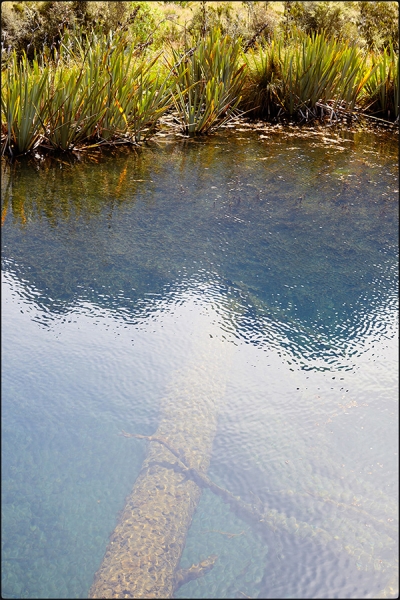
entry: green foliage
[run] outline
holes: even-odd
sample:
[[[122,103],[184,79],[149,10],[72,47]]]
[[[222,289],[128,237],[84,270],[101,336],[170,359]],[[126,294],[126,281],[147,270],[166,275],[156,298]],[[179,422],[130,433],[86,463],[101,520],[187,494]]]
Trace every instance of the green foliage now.
[[[340,3],[327,1],[317,2],[289,2],[284,2],[284,15],[283,28],[287,38],[292,29],[299,29],[309,35],[324,32],[327,36],[339,38],[344,37],[346,30],[345,24],[344,9]]]
[[[161,17],[153,3],[140,1],[142,2],[125,2],[127,7],[121,22],[129,21],[128,14],[136,13],[134,20],[130,23],[129,30],[131,38],[138,44],[144,43],[150,38],[151,38],[156,29],[158,23],[161,19]],[[109,13],[111,15],[113,11],[111,5],[113,3],[105,2],[108,7]],[[118,5],[123,3],[116,1],[114,4]],[[112,26],[110,30],[114,30]]]
[[[128,32],[127,41],[136,44],[145,43],[151,36],[156,27],[157,11],[147,2],[111,1],[107,2],[83,1],[54,1],[48,0],[43,2],[27,2],[9,7],[2,11],[2,18],[3,46],[15,49],[19,57],[25,53],[30,60],[44,52],[45,47],[51,48],[54,57],[58,54],[62,36],[67,32],[83,36],[93,29],[100,34],[124,30]],[[3,51],[2,60],[4,66],[7,57]]]
[[[42,53],[45,47],[51,47],[54,52],[59,48],[61,38],[65,30],[74,28],[76,21],[72,2],[59,2],[48,1],[40,3],[24,3],[17,9],[13,4],[13,9],[2,11],[2,28],[5,45],[16,51],[18,58],[25,54],[31,62],[37,54]]]
[[[75,16],[76,20],[79,25],[89,26],[91,21],[90,8],[90,3],[86,0],[77,0],[72,2],[72,10]]]
[[[175,4],[180,6],[183,8],[184,8],[191,3],[190,1],[186,0],[168,0],[164,1],[164,4]]]
[[[171,48],[172,57],[168,64],[171,69],[174,85],[174,102],[181,123],[182,129],[187,135],[206,134],[216,129],[233,116],[240,99],[240,91],[244,82],[245,70],[245,65],[238,66],[238,61],[241,45],[240,40],[232,41],[228,36],[222,37],[220,30],[212,30],[197,47],[181,56],[177,51]]]
[[[230,2],[221,2],[214,6],[208,6],[209,2],[198,2],[196,7],[193,6],[193,16],[187,29],[195,42],[196,42],[214,29],[219,29],[224,37],[226,34],[235,40],[241,38],[244,45],[255,36],[260,40],[268,41],[272,35],[277,19],[271,11],[268,11],[268,2],[243,2],[247,7],[248,19],[240,19],[238,13],[234,9],[234,3]],[[260,35],[255,35],[261,30]]]
[[[342,32],[344,18],[341,6],[335,6],[330,2],[325,1],[325,2],[314,3],[308,12],[306,10],[305,17],[305,21],[304,26],[306,33],[310,34],[315,32],[320,33],[324,32],[329,36],[333,37],[334,36],[340,37]]]
[[[361,34],[364,38],[369,50],[376,50],[388,48],[391,43],[395,51],[398,52],[399,46],[399,30],[398,26],[399,18],[399,6],[397,2],[386,1],[376,2],[377,1],[370,2],[363,1],[358,2],[359,12],[359,16],[357,24]]]
[[[255,42],[265,44],[270,42],[276,30],[283,31],[285,40],[289,39],[298,29],[308,34],[324,32],[328,36],[347,40],[358,45],[367,44],[368,48],[381,50],[392,42],[394,50],[398,52],[398,6],[396,2],[377,2],[285,1],[283,18],[276,8],[277,3],[265,2],[163,2],[85,0],[74,0],[60,1],[47,0],[43,1],[3,2],[1,14],[2,40],[2,65],[6,64],[8,57],[15,48],[19,57],[25,52],[29,60],[42,53],[45,46],[52,47],[53,55],[57,54],[61,37],[65,31],[76,33],[81,30],[85,32],[95,29],[98,33],[123,30],[128,31],[128,42],[150,46],[154,49],[161,49],[167,40],[177,47],[186,45],[188,33],[195,43],[213,29],[220,28],[222,35],[229,35],[233,40],[241,37],[245,48],[254,46]]]

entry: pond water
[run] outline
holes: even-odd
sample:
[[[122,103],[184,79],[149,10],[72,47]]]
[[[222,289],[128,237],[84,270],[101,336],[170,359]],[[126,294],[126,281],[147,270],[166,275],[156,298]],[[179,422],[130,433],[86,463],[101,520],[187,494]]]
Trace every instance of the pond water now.
[[[231,349],[223,398],[217,407],[218,419],[209,473],[211,479],[248,502],[257,502],[294,523],[306,522],[316,530],[315,538],[297,535],[277,524],[265,540],[210,490],[204,490],[186,540],[180,566],[187,567],[215,553],[218,558],[212,571],[176,590],[176,598],[375,598],[382,590],[396,598],[398,586],[398,143],[394,135],[350,132],[300,134],[294,127],[278,134],[242,129],[195,141],[159,140],[138,151],[88,157],[80,162],[46,161],[40,168],[28,162],[2,168],[2,598],[86,598],[126,498],[134,484],[147,449],[146,441],[121,437],[119,431],[150,435],[156,431],[161,400],[173,374],[190,356],[199,327]],[[316,542],[322,529],[335,541]]]

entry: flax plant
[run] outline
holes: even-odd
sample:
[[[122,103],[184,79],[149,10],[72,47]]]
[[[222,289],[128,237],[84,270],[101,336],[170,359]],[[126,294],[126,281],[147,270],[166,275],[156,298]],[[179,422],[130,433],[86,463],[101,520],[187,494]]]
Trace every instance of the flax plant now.
[[[84,46],[78,37],[66,35],[61,46],[60,60],[52,74],[51,91],[48,101],[49,106],[48,115],[47,138],[50,144],[57,149],[64,150],[72,149],[82,143],[91,144],[99,143],[100,137],[100,125],[109,108],[107,100],[107,87],[111,78],[109,73],[104,65],[111,50],[111,45],[107,36],[96,36],[93,32]]]
[[[282,67],[280,59],[282,41],[278,39],[272,39],[271,44],[265,48],[251,49],[245,55],[245,61],[247,65],[247,76],[243,90],[243,99],[241,105],[243,109],[250,112],[253,117],[275,117],[279,111],[280,107],[280,92],[282,77]]]
[[[285,46],[280,38],[273,39],[270,47],[250,51],[246,58],[249,69],[249,81],[245,90],[243,108],[252,108],[257,116],[283,115],[296,116],[306,120],[317,117],[317,107],[329,105],[349,113],[353,111],[356,103],[362,96],[366,84],[374,72],[375,66],[366,67],[366,58],[357,48],[348,46],[342,42],[327,38],[324,33],[307,36],[298,32]]]
[[[91,140],[97,131],[98,125],[107,109],[100,94],[103,90],[101,86],[102,82],[97,79],[87,88],[82,84],[83,76],[83,70],[73,66],[64,72],[58,73],[53,78],[51,85],[53,91],[48,99],[47,110],[47,119],[43,126],[47,140],[53,148],[65,151],[73,148],[83,141]]]
[[[305,36],[297,46],[285,48],[281,47],[282,82],[280,90],[280,104],[291,117],[298,112],[302,113],[314,110],[318,101],[324,102],[336,94],[338,86],[338,80],[341,51],[340,45],[334,40],[327,40],[323,34],[315,34],[311,36]]]
[[[129,136],[129,125],[126,112],[126,106],[127,100],[133,88],[133,82],[137,73],[132,73],[131,68],[134,50],[132,45],[127,46],[123,35],[114,38],[110,35],[100,37],[95,43],[91,42],[89,50],[87,74],[86,89],[95,81],[97,86],[101,78],[100,86],[102,90],[101,101],[105,108],[97,125],[97,135],[104,140],[109,140],[118,136]]]
[[[222,38],[220,30],[216,29],[210,31],[207,37],[200,42],[196,48],[182,56],[171,47],[171,56],[167,62],[170,69],[173,83],[173,98],[183,132],[190,136],[198,134],[207,134],[216,129],[236,114],[236,110],[241,98],[239,94],[244,82],[246,64],[238,65],[238,61],[240,50],[240,40],[233,41],[227,36]]]
[[[48,67],[41,68],[36,58],[31,65],[24,54],[19,62],[14,50],[7,69],[2,74],[1,107],[1,122],[3,138],[2,155],[7,150],[11,156],[15,154],[23,154],[35,149],[40,143],[43,135],[40,113],[44,116],[49,83],[49,72]]]
[[[70,68],[57,79],[54,85],[55,91],[49,100],[49,129],[48,139],[53,146],[65,150],[83,142],[90,144],[129,142],[137,143],[153,132],[156,122],[169,107],[172,101],[167,82],[160,84],[152,69],[159,58],[158,55],[150,61],[135,58],[133,45],[128,45],[123,35],[92,36],[86,50],[81,46],[79,50],[82,66]]]
[[[151,68],[158,58],[157,56],[146,68],[143,64],[141,68],[137,73],[137,76],[134,81],[134,88],[128,99],[126,107],[128,114],[129,128],[136,142],[148,139],[154,133],[157,123],[160,118],[171,106],[173,102],[173,98],[171,88],[171,81],[167,78],[163,79],[159,76],[152,73]]]
[[[156,71],[159,55],[150,60],[138,57],[132,44],[128,43],[124,32],[112,35],[92,35],[87,38],[84,46],[78,38],[65,37],[56,60],[50,59],[50,54],[45,52],[42,67],[35,59],[31,67],[25,56],[20,63],[15,56],[3,80],[1,110],[3,153],[8,149],[11,154],[19,154],[30,150],[40,144],[62,151],[72,150],[83,145],[88,146],[110,143],[137,143],[153,134],[159,117],[172,105],[172,81],[168,78],[161,80]]]
[[[372,53],[371,61],[375,69],[369,80],[365,86],[365,96],[364,103],[373,114],[378,114],[385,117],[393,117],[397,120],[399,113],[399,62],[398,57],[393,48],[391,43],[388,49],[384,49],[383,53],[377,56]]]
[[[123,35],[118,37],[108,50],[103,53],[102,64],[104,69],[109,75],[109,80],[106,87],[107,104],[108,108],[101,122],[101,136],[105,139],[109,139],[118,135],[126,138],[130,138],[137,143],[151,135],[159,118],[169,109],[172,103],[171,82],[167,77],[163,81],[156,71],[160,53],[149,60],[143,58],[139,59],[135,56],[135,49],[133,45],[128,45]]]
[[[363,94],[365,85],[373,74],[376,68],[375,66],[367,66],[367,57],[362,55],[361,51],[357,47],[353,46],[345,49],[340,62],[340,76],[338,84],[338,92],[336,97],[335,107],[339,105],[349,113],[354,111],[356,103]]]

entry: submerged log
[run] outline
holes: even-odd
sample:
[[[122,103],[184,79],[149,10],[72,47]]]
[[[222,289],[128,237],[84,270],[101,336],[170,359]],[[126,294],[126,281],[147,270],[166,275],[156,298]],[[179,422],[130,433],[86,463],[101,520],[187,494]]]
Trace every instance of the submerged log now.
[[[207,475],[220,401],[225,392],[226,376],[234,346],[228,343],[222,343],[201,331],[193,335],[196,344],[187,365],[175,373],[168,391],[161,405],[161,420],[155,435],[147,436],[122,432],[127,437],[143,439],[149,442],[148,452],[141,470],[108,545],[105,555],[89,592],[89,598],[171,598],[177,588],[193,578],[206,575],[218,558],[214,555],[185,571],[179,570],[179,564],[189,528],[203,489],[207,488],[222,499],[238,516],[251,525],[255,533],[268,541],[271,531],[279,530],[304,538],[312,538],[316,543],[331,544],[340,552],[344,551],[370,568],[392,572],[392,565],[380,559],[359,540],[347,545],[343,539],[323,529],[270,509],[260,503],[250,504],[213,482]],[[397,573],[379,597],[391,597],[394,589],[398,588]],[[394,541],[387,537],[384,544],[390,548]]]
[[[89,592],[89,598],[171,598],[177,585],[187,580],[178,569],[187,533],[202,492],[201,487],[192,479],[187,477],[176,465],[176,457],[168,448],[169,443],[177,453],[200,473],[205,473],[208,469],[216,426],[219,403],[225,392],[227,371],[234,348],[233,344],[223,343],[204,331],[204,323],[193,335],[194,347],[187,365],[175,373],[167,394],[161,403],[161,419],[155,436],[168,443],[155,442],[150,444],[141,471],[127,500],[119,521],[112,534],[101,565],[96,574]],[[211,568],[217,557],[211,557],[210,561],[190,570],[190,578],[197,573],[201,576]]]

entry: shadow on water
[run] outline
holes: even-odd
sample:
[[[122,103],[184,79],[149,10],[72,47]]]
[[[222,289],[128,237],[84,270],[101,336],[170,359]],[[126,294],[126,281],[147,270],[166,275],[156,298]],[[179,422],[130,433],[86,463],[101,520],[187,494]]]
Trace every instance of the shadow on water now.
[[[277,355],[292,373],[353,373],[370,337],[376,344],[393,337],[397,310],[398,193],[397,140],[376,134],[318,134],[309,139],[289,132],[283,137],[245,131],[219,134],[206,141],[154,143],[139,151],[97,155],[82,160],[16,164],[2,167],[2,260],[4,276],[18,282],[13,299],[32,308],[32,320],[43,329],[55,331],[86,312],[99,321],[110,318],[122,328],[139,328],[177,304],[185,294],[195,293],[200,302],[209,303],[223,319],[222,332],[239,344]],[[135,460],[130,464],[132,449],[107,429],[106,421],[83,419],[70,430],[53,415],[41,423],[37,411],[32,428],[11,405],[13,396],[24,395],[13,381],[18,371],[12,362],[5,386],[5,413],[12,421],[4,425],[3,444],[7,457],[15,453],[15,431],[19,432],[17,459],[3,469],[5,592],[17,593],[17,597],[28,597],[31,589],[52,590],[46,583],[24,577],[24,560],[36,560],[48,579],[52,574],[43,566],[72,543],[78,543],[80,556],[85,554],[85,540],[78,535],[86,511],[104,524],[87,532],[98,553],[83,567],[67,567],[78,572],[73,582],[54,585],[54,593],[84,597],[117,513],[139,470],[144,449],[137,443]],[[310,541],[290,543],[283,533],[272,533],[266,549],[248,533],[247,540],[223,537],[224,527],[244,528],[217,499],[205,492],[189,535],[184,561],[197,554],[208,529],[208,542],[219,554],[225,588],[219,588],[210,575],[181,589],[192,597],[274,597],[311,597],[364,591],[359,579],[345,582],[349,558],[321,552],[321,562],[344,576],[322,583]],[[319,527],[315,501],[304,488],[315,490],[334,531],[343,500],[335,469],[320,475],[319,485],[300,466],[295,476],[271,470],[269,489],[257,485],[268,473],[264,454],[246,470],[243,465],[256,446],[242,449],[236,457],[229,454],[230,443],[229,420],[237,417],[232,408],[215,442],[214,477],[245,498],[248,485],[271,509],[284,510]],[[138,411],[133,420],[142,433],[152,433],[157,417],[157,399],[168,376],[163,372],[152,386],[146,382],[147,363],[133,368],[139,383],[132,397]],[[276,443],[289,445],[279,410],[285,418],[285,408],[272,404],[269,408],[273,424],[282,429]],[[66,455],[46,476],[52,482],[47,489],[39,484],[41,460],[51,465],[51,452],[61,456]],[[78,516],[71,500],[62,500],[63,488],[73,497],[77,485],[87,504]],[[80,475],[70,470],[71,445],[87,457]],[[102,479],[104,470],[110,474],[118,460],[122,466],[114,472],[113,489],[106,491]],[[378,591],[386,578],[360,571]],[[90,404],[90,393],[79,379],[75,390]],[[258,556],[246,567],[242,548]],[[292,452],[307,453],[302,437]],[[328,487],[334,513],[322,499]],[[60,389],[55,405],[70,402]],[[392,500],[379,498],[391,516]],[[21,547],[29,548],[29,557],[13,553]],[[142,408],[141,394],[150,398],[149,406]],[[360,483],[359,489],[374,495],[372,488]],[[248,389],[253,390],[250,376],[243,371]],[[240,387],[232,377],[232,398]],[[51,536],[44,521],[56,524]],[[103,440],[108,440],[110,452],[106,459]],[[62,504],[67,526],[58,517]],[[229,571],[242,563],[241,575]],[[260,396],[268,382],[260,378]],[[32,394],[40,408],[40,391]],[[364,544],[379,544],[371,535]],[[57,471],[69,472],[67,483]],[[299,552],[307,557],[298,565]],[[286,492],[295,487],[294,499]],[[15,575],[24,582],[15,586]],[[288,564],[293,576],[287,581]]]

